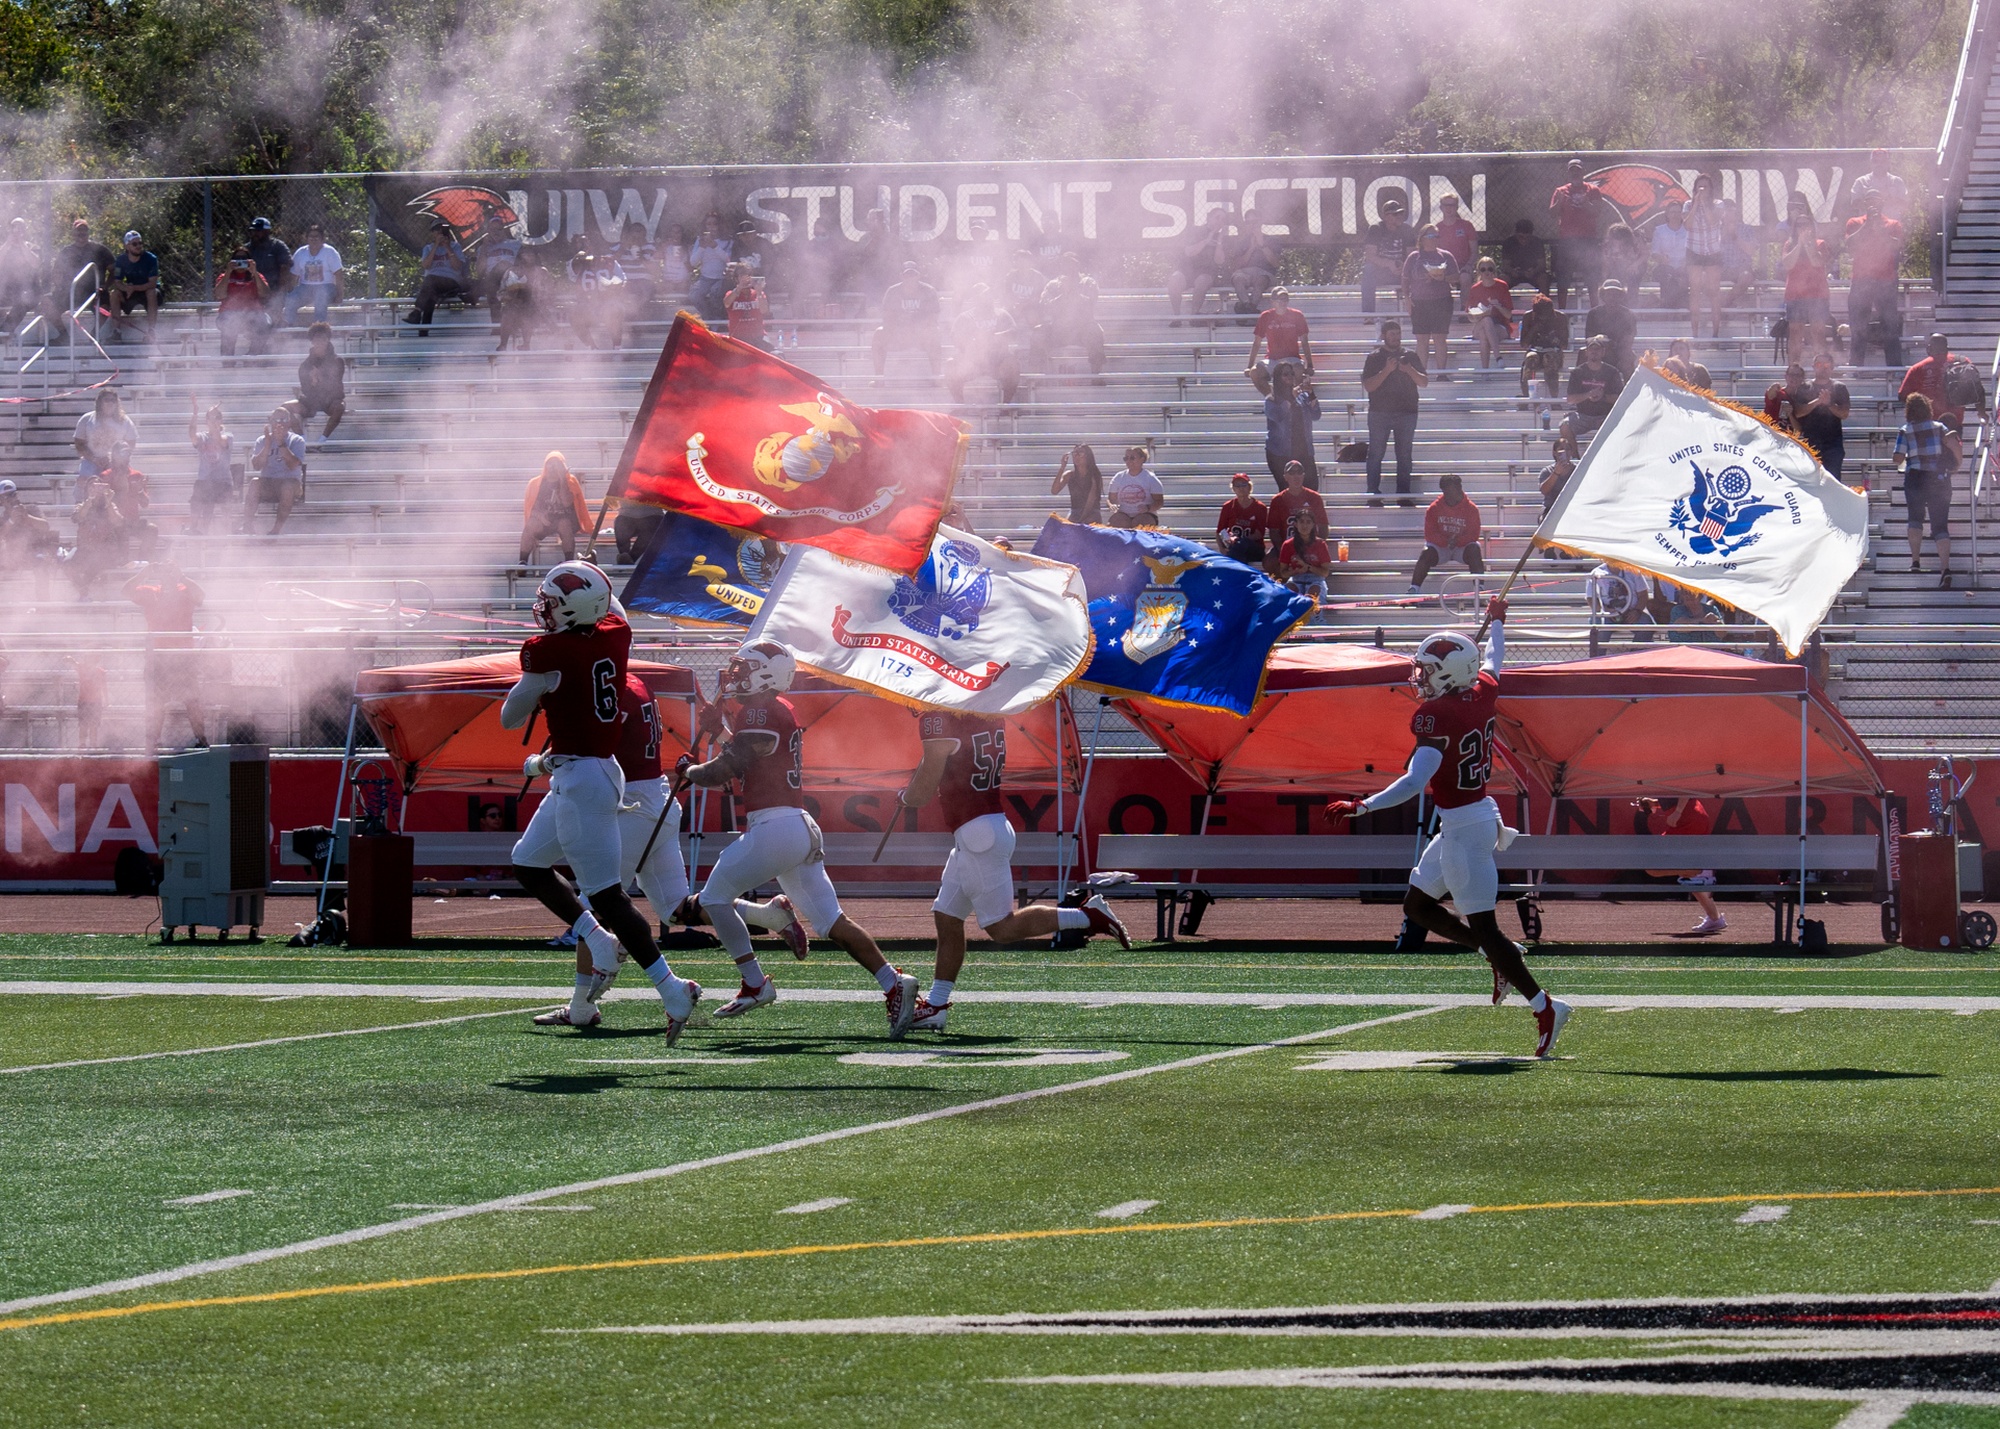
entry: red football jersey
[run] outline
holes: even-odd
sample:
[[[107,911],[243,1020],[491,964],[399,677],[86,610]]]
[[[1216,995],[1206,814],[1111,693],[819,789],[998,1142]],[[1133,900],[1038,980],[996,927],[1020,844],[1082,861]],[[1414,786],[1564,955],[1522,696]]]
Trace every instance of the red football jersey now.
[[[660,756],[662,745],[662,725],[657,704],[649,690],[638,676],[628,673],[619,693],[619,705],[622,717],[616,759],[628,781],[658,779],[663,772]]]
[[[918,721],[921,740],[956,740],[957,748],[948,756],[937,793],[947,825],[954,829],[974,819],[1002,811],[1001,788],[1006,757],[1005,723],[1003,719],[932,711],[923,713]]]
[[[1459,808],[1484,799],[1494,753],[1495,707],[1500,683],[1492,673],[1482,670],[1473,689],[1424,702],[1412,718],[1411,731],[1420,746],[1436,747],[1443,755],[1444,762],[1427,786],[1430,799],[1439,808]]]
[[[738,740],[734,746],[743,754],[742,782],[747,812],[772,807],[803,807],[801,764],[804,735],[788,702],[780,698],[759,699],[742,704],[732,725],[739,736],[748,731],[765,730],[777,736],[777,744],[769,754],[756,753],[750,742]]]
[[[521,667],[525,673],[558,673],[559,686],[543,695],[540,706],[548,724],[551,752],[561,755],[602,758],[613,757],[621,739],[619,693],[625,683],[632,632],[625,619],[611,611],[594,627],[531,636],[522,646]]]

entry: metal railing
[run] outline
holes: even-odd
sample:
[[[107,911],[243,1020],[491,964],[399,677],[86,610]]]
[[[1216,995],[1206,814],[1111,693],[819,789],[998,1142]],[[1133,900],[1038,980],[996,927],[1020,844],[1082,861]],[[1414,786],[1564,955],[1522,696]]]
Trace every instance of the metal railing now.
[[[1978,588],[1980,572],[1980,554],[1981,505],[1987,493],[1987,485],[1993,457],[1995,420],[1983,422],[1975,451],[1974,475],[1969,496],[1969,563],[1972,588]],[[1989,397],[2000,390],[2000,343],[1997,343],[1987,379]]]
[[[97,301],[103,276],[94,262],[84,266],[70,279],[62,321],[70,384],[75,386],[78,370],[77,334],[83,334],[100,357],[110,360],[100,341],[101,323]],[[15,398],[26,399],[33,372],[38,368],[41,379],[41,400],[48,401],[51,391],[51,372],[57,360],[53,352],[58,336],[45,313],[37,313],[17,334],[17,353],[30,345],[30,338],[40,335],[34,352],[15,369]]]

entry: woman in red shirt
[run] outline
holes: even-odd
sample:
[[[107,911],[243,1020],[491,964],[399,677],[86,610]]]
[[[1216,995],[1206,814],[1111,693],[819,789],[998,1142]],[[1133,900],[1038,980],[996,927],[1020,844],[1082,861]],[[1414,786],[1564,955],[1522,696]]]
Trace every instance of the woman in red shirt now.
[[[1474,280],[1464,290],[1464,304],[1480,349],[1480,367],[1484,369],[1495,364],[1499,346],[1513,337],[1511,287],[1500,275],[1497,261],[1490,256],[1479,258],[1474,267]]]
[[[1831,325],[1829,271],[1833,258],[1831,247],[1817,236],[1814,220],[1804,208],[1793,208],[1781,254],[1781,265],[1786,272],[1785,299],[1789,352],[1807,362],[1826,348]]]
[[[1712,870],[1680,869],[1676,870],[1647,870],[1648,876],[1661,877],[1675,876],[1680,884],[1687,888],[1704,916],[1685,936],[1705,937],[1726,929],[1727,923],[1711,894],[1705,890],[1717,883]],[[1660,831],[1667,836],[1706,836],[1712,832],[1712,820],[1704,805],[1697,799],[1681,798]],[[1643,797],[1632,802],[1632,808],[1647,816],[1659,815],[1664,809],[1658,798]]]

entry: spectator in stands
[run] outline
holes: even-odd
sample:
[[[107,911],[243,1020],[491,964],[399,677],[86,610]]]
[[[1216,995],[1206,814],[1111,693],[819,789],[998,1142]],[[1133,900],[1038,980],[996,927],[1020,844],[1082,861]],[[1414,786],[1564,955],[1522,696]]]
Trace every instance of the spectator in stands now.
[[[1628,294],[1623,282],[1608,277],[1600,287],[1598,303],[1587,314],[1584,331],[1586,339],[1602,335],[1608,340],[1608,359],[1628,378],[1636,366],[1635,345],[1638,325],[1636,316],[1628,305]]]
[[[297,369],[300,396],[297,403],[298,423],[302,433],[304,423],[318,413],[326,418],[322,433],[313,445],[325,448],[344,417],[344,389],[345,359],[334,349],[332,328],[326,322],[315,322],[308,330],[308,353]]]
[[[1269,549],[1265,563],[1266,572],[1275,575],[1284,537],[1293,527],[1293,516],[1302,509],[1311,513],[1315,530],[1323,532],[1330,530],[1323,497],[1305,484],[1305,474],[1302,464],[1292,462],[1284,472],[1284,487],[1268,506],[1266,516]]]
[[[1956,435],[1934,418],[1931,402],[1922,392],[1911,392],[1905,402],[1905,422],[1899,430],[1892,455],[1893,465],[1903,473],[1906,505],[1906,527],[1912,574],[1921,573],[1921,542],[1926,519],[1938,555],[1941,589],[1950,589],[1954,581],[1950,569],[1950,516],[1952,477],[1957,458],[1947,443]]]
[[[46,315],[54,331],[65,333],[67,340],[73,340],[69,314],[88,300],[100,305],[104,303],[114,256],[108,248],[91,238],[89,221],[79,218],[72,223],[70,241],[53,254],[48,275],[50,286]],[[95,270],[95,291],[91,287],[90,268]]]
[[[1032,326],[1040,323],[1039,309],[1042,292],[1047,283],[1047,277],[1035,264],[1032,253],[1024,248],[1016,251],[1001,284],[1003,304],[1022,324]]]
[[[1596,627],[1607,625],[1635,625],[1650,621],[1643,603],[1642,581],[1635,572],[1605,562],[1594,567],[1585,581],[1585,593],[1590,607],[1591,649],[1594,654],[1599,647]],[[1653,639],[1652,631],[1635,632],[1634,639],[1642,644]]]
[[[1648,264],[1648,248],[1627,224],[1614,223],[1605,232],[1601,251],[1605,281],[1617,281],[1629,296],[1640,293]]]
[[[766,331],[771,306],[763,289],[763,280],[748,268],[738,264],[735,284],[727,298],[728,335],[767,351],[773,348]]]
[[[520,565],[527,566],[537,561],[541,542],[552,539],[558,544],[564,561],[575,560],[580,535],[589,522],[588,503],[581,484],[568,467],[562,452],[549,452],[540,473],[527,484],[524,500],[524,522],[520,542]]]
[[[1551,444],[1552,462],[1543,468],[1537,478],[1544,516],[1548,514],[1575,470],[1575,463],[1571,456],[1567,445],[1560,439]]]
[[[1287,530],[1275,556],[1275,576],[1295,592],[1312,596],[1316,603],[1323,603],[1327,596],[1327,583],[1331,573],[1332,555],[1324,532],[1318,527],[1314,510],[1311,506],[1301,505],[1291,511]]]
[[[1420,356],[1401,347],[1401,325],[1392,320],[1382,323],[1380,343],[1365,358],[1360,379],[1368,398],[1368,451],[1366,474],[1369,507],[1381,507],[1382,466],[1392,437],[1396,448],[1396,486],[1401,507],[1415,505],[1410,495],[1415,434],[1419,411],[1419,392],[1430,380]]]
[[[1282,484],[1282,474],[1290,464],[1298,464],[1305,470],[1307,486],[1316,491],[1320,484],[1315,457],[1312,424],[1321,417],[1321,405],[1309,376],[1304,375],[1296,363],[1281,360],[1274,366],[1273,391],[1262,404],[1267,427],[1265,449],[1268,465],[1275,482]]]
[[[149,482],[145,473],[132,466],[133,445],[122,440],[114,445],[107,470],[100,479],[109,485],[126,523],[126,530],[139,558],[148,559],[157,530],[146,516],[151,504]]]
[[[1413,247],[1415,235],[1405,220],[1405,203],[1398,197],[1384,197],[1378,207],[1379,221],[1370,225],[1364,233],[1360,279],[1361,310],[1364,315],[1374,314],[1379,287],[1385,285],[1395,288],[1399,299],[1407,258]]]
[[[323,224],[313,223],[307,226],[305,243],[292,251],[283,308],[285,326],[297,326],[301,310],[310,309],[314,323],[326,323],[332,305],[343,299],[344,265],[338,250],[326,243]],[[482,267],[491,259],[486,245],[496,241],[495,229],[500,236],[497,241],[503,246],[512,235],[499,218],[489,218],[481,247]],[[492,288],[488,285],[482,272],[482,288]],[[491,303],[491,290],[486,293]]]
[[[1903,226],[1883,213],[1881,191],[1871,188],[1860,192],[1862,214],[1846,223],[1845,242],[1852,264],[1849,298],[1850,364],[1861,366],[1871,345],[1882,347],[1885,366],[1902,366],[1902,317],[1900,305],[1899,264],[1904,242]]]
[[[304,438],[293,429],[287,408],[274,408],[249,457],[249,468],[255,475],[246,482],[245,502],[238,534],[249,534],[259,503],[268,499],[276,504],[277,514],[269,535],[280,534],[304,488],[306,446]]]
[[[936,374],[941,365],[940,309],[936,290],[921,279],[919,266],[914,260],[903,263],[901,280],[885,291],[881,305],[881,324],[871,336],[871,351],[875,376],[880,377],[886,374],[887,355],[892,351],[917,350],[924,355],[929,373]]]
[[[1096,524],[1102,521],[1105,482],[1092,447],[1079,443],[1061,458],[1058,471],[1050,488],[1050,495],[1062,494],[1066,489],[1070,498],[1069,520],[1078,524]]]
[[[266,307],[268,283],[256,267],[247,246],[238,245],[215,280],[214,292],[218,305],[217,322],[221,354],[232,365],[239,342],[246,342],[251,355],[260,355],[268,351],[271,323]]]
[[[91,478],[105,475],[111,468],[114,449],[121,443],[135,446],[140,438],[136,425],[124,411],[119,393],[108,386],[97,391],[92,410],[79,418],[73,430],[72,445],[78,456],[77,477],[77,495],[81,499],[84,487]]]
[[[623,267],[609,253],[597,254],[585,243],[571,259],[566,270],[573,288],[569,296],[569,315],[572,328],[585,348],[614,350],[621,347],[627,310],[626,277]]]
[[[1426,578],[1443,560],[1459,562],[1476,575],[1485,573],[1483,554],[1479,544],[1481,521],[1478,507],[1464,494],[1462,480],[1458,475],[1444,475],[1439,482],[1440,494],[1426,510],[1424,521],[1425,546],[1412,571],[1407,594],[1419,594]]]
[[[1662,369],[1688,385],[1702,391],[1713,391],[1712,375],[1705,365],[1694,360],[1692,344],[1688,339],[1674,339],[1669,346],[1669,357],[1662,365]]]
[[[1797,427],[1794,417],[1794,404],[1804,400],[1806,372],[1803,363],[1795,361],[1789,364],[1782,379],[1767,388],[1764,400],[1764,412],[1774,425],[1785,432],[1797,434]]]
[[[1418,247],[1407,257],[1401,282],[1409,303],[1410,319],[1419,358],[1431,363],[1431,373],[1440,381],[1450,381],[1448,341],[1453,312],[1454,290],[1460,281],[1460,271],[1451,256],[1438,245],[1436,228],[1428,224],[1418,232]]]
[[[625,297],[628,316],[634,319],[642,317],[650,307],[655,291],[655,275],[658,270],[658,247],[646,234],[644,226],[636,222],[627,222],[622,229],[619,243],[612,256],[625,274]]]
[[[1659,224],[1654,227],[1650,243],[1653,274],[1659,287],[1661,308],[1683,309],[1689,306],[1692,239],[1683,207],[1670,206]]]
[[[1554,299],[1545,293],[1538,293],[1521,323],[1519,339],[1524,355],[1520,371],[1520,390],[1522,398],[1528,396],[1532,379],[1540,377],[1550,399],[1558,396],[1564,360],[1570,341],[1570,320],[1556,305]]]
[[[1217,518],[1215,543],[1217,550],[1233,559],[1255,567],[1262,567],[1267,557],[1266,540],[1268,525],[1268,509],[1254,498],[1251,479],[1246,473],[1237,473],[1231,479],[1232,499],[1222,505]]]
[[[731,243],[731,259],[763,280],[769,278],[767,246],[764,235],[755,220],[746,217],[738,221]]]
[[[1140,446],[1127,447],[1124,456],[1124,468],[1110,479],[1105,495],[1112,508],[1107,524],[1117,528],[1158,527],[1158,514],[1164,504],[1164,488],[1149,463],[1147,448]]]
[[[190,500],[190,532],[205,535],[218,509],[230,502],[235,493],[232,466],[234,438],[225,428],[223,408],[218,404],[208,408],[205,430],[198,425],[198,401],[190,394],[189,442],[197,457],[197,470]]]
[[[1479,366],[1484,370],[1498,363],[1500,346],[1513,337],[1513,307],[1511,287],[1500,275],[1498,262],[1490,256],[1478,258],[1472,273],[1472,280],[1464,287],[1464,305],[1480,351]]]
[[[1573,158],[1567,165],[1566,182],[1552,193],[1549,208],[1556,215],[1557,227],[1552,293],[1560,307],[1568,307],[1572,289],[1585,299],[1597,289],[1602,265],[1602,245],[1599,236],[1600,216],[1608,200],[1601,187],[1586,181],[1584,161]]]
[[[1950,352],[1948,340],[1943,334],[1933,333],[1928,339],[1927,356],[1910,367],[1899,385],[1897,396],[1901,400],[1919,392],[1926,397],[1933,416],[1952,433],[1955,441],[1960,440],[1968,406],[1987,418],[1987,399],[1975,367]],[[1956,363],[1962,380],[1969,379],[1969,386],[1949,379],[1949,373]]]
[[[1696,176],[1691,197],[1686,206],[1686,257],[1691,330],[1695,337],[1701,337],[1701,310],[1706,307],[1709,314],[1709,337],[1721,337],[1721,292],[1726,214],[1716,197],[1714,180],[1705,173]]]
[[[258,272],[265,282],[266,306],[275,316],[289,280],[291,268],[291,249],[273,234],[271,221],[259,215],[251,221],[245,246]]]
[[[77,748],[86,750],[104,747],[103,722],[108,698],[108,679],[101,655],[83,652],[64,657],[75,671],[76,685]]]
[[[441,219],[431,225],[430,238],[419,257],[420,282],[413,300],[413,310],[404,316],[403,322],[419,326],[419,336],[427,336],[437,303],[449,298],[470,296],[471,280],[470,269],[463,250],[450,224]]]
[[[1872,193],[1879,199],[1879,210],[1884,218],[1900,225],[1907,221],[1909,214],[1908,187],[1904,180],[1889,170],[1889,154],[1887,150],[1878,148],[1871,151],[1869,171],[1855,178],[1849,188],[1849,212],[1866,212],[1866,198]]]
[[[80,598],[87,601],[92,599],[92,589],[98,576],[126,563],[129,543],[125,517],[120,508],[110,481],[95,477],[84,484],[84,494],[72,513],[78,538],[69,555],[67,570]]]
[[[1291,306],[1289,290],[1282,285],[1271,289],[1272,305],[1257,318],[1245,371],[1261,392],[1269,395],[1272,383],[1272,366],[1282,360],[1302,365],[1305,377],[1310,378],[1314,370],[1308,321],[1300,310]],[[1258,359],[1261,345],[1265,360]]]
[[[998,385],[1003,404],[1017,401],[1021,372],[1014,345],[1015,321],[1008,311],[995,305],[988,285],[975,282],[953,324],[954,356],[945,369],[946,382],[955,402],[964,403],[966,384],[977,377],[992,380]]]
[[[1713,871],[1700,869],[1648,870],[1650,877],[1675,877],[1681,885],[1687,887],[1703,916],[1687,934],[1677,936],[1706,937],[1727,929],[1727,921],[1706,889],[1717,883]],[[1665,836],[1706,836],[1712,832],[1712,821],[1704,805],[1697,798],[1678,799],[1660,831]],[[1659,798],[1643,797],[1632,801],[1632,808],[1647,821],[1665,812],[1665,806]]]
[[[1044,338],[1049,358],[1061,347],[1078,346],[1083,348],[1091,371],[1100,383],[1107,359],[1104,333],[1094,314],[1100,290],[1094,279],[1082,272],[1078,256],[1073,252],[1064,252],[1058,261],[1057,276],[1046,285],[1041,296],[1041,306],[1044,317]]]
[[[1842,478],[1844,465],[1844,421],[1850,416],[1851,400],[1847,386],[1837,380],[1833,360],[1829,354],[1822,353],[1814,358],[1814,373],[1810,382],[1801,380],[1798,388],[1788,394],[1793,422],[1800,439],[1814,451],[1823,467],[1837,479]]]
[[[1262,230],[1262,221],[1255,208],[1245,208],[1241,218],[1241,234],[1237,243],[1231,275],[1236,291],[1236,311],[1239,315],[1258,312],[1264,294],[1272,286],[1280,260],[1277,250]]]
[[[1829,270],[1833,261],[1832,247],[1818,236],[1814,220],[1802,204],[1794,204],[1779,258],[1785,274],[1785,312],[1789,347],[1792,352],[1812,355],[1827,347],[1831,334]]]
[[[6,239],[0,242],[0,335],[12,334],[41,303],[46,282],[40,252],[30,239],[29,228],[26,218],[16,217],[10,221]]]
[[[475,244],[478,263],[477,288],[478,299],[487,307],[490,326],[497,330],[503,325],[502,295],[508,285],[508,279],[519,271],[525,241],[514,227],[496,215],[489,215]],[[336,285],[340,282],[340,269],[335,267],[333,274]],[[299,253],[295,250],[294,265],[296,273],[299,265]],[[331,299],[338,301],[339,291],[337,286]]]
[[[1181,317],[1183,300],[1192,296],[1192,314],[1202,313],[1210,290],[1219,286],[1226,275],[1233,273],[1233,246],[1228,236],[1227,225],[1204,223],[1195,228],[1194,236],[1184,249],[1180,264],[1168,277],[1167,291],[1171,311],[1177,321]]]
[[[657,248],[658,264],[658,295],[666,300],[669,306],[676,307],[688,296],[691,276],[688,242],[682,224],[667,224]],[[813,295],[823,299],[827,296],[823,264],[818,270],[822,280]],[[815,250],[822,233],[814,233],[807,246]]]
[[[712,211],[704,217],[700,233],[686,255],[690,274],[688,297],[700,317],[711,322],[721,321],[725,316],[725,298],[729,282],[729,268],[733,258],[733,243],[723,234],[721,214]]]
[[[630,564],[637,560],[665,518],[665,511],[659,507],[631,501],[619,501],[612,529],[617,559],[621,564]]]
[[[146,664],[147,730],[150,748],[161,748],[170,705],[184,707],[195,748],[207,747],[206,714],[194,649],[195,613],[205,601],[204,591],[183,575],[174,561],[162,555],[126,583],[123,596],[140,609],[149,633]]]
[[[499,273],[491,315],[498,337],[496,351],[505,351],[511,345],[525,351],[530,348],[533,334],[537,327],[548,278],[543,269],[525,262],[517,262],[502,269]]]
[[[46,599],[50,565],[56,559],[57,541],[50,523],[31,510],[21,501],[17,484],[11,480],[0,480],[0,569],[10,572],[33,571],[36,599]]]
[[[123,234],[123,248],[113,259],[106,291],[113,332],[122,338],[129,318],[144,311],[144,338],[149,341],[156,326],[160,299],[159,282],[160,263],[157,256],[146,248],[142,235],[135,229]]]
[[[1502,242],[1499,261],[1502,277],[1514,288],[1528,287],[1545,293],[1551,285],[1546,242],[1537,234],[1533,220],[1524,218],[1516,222],[1514,232]]]
[[[1461,215],[1461,202],[1455,194],[1447,193],[1439,201],[1440,214],[1435,224],[1439,247],[1451,255],[1459,271],[1464,274],[1472,269],[1478,243],[1478,228]]]
[[[1579,439],[1593,433],[1602,425],[1623,389],[1626,375],[1610,360],[1610,337],[1598,333],[1587,341],[1582,357],[1570,374],[1567,391],[1571,411],[1563,418],[1561,436],[1573,461],[1580,456]]]

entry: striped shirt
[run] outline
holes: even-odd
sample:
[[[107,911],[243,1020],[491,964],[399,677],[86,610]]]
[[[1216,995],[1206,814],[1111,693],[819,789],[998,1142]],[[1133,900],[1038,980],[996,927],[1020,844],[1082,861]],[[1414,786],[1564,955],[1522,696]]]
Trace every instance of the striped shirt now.
[[[1711,199],[1700,205],[1691,200],[1685,206],[1689,236],[1688,251],[1691,256],[1719,257],[1722,251],[1724,228],[1724,213],[1721,203]]]

